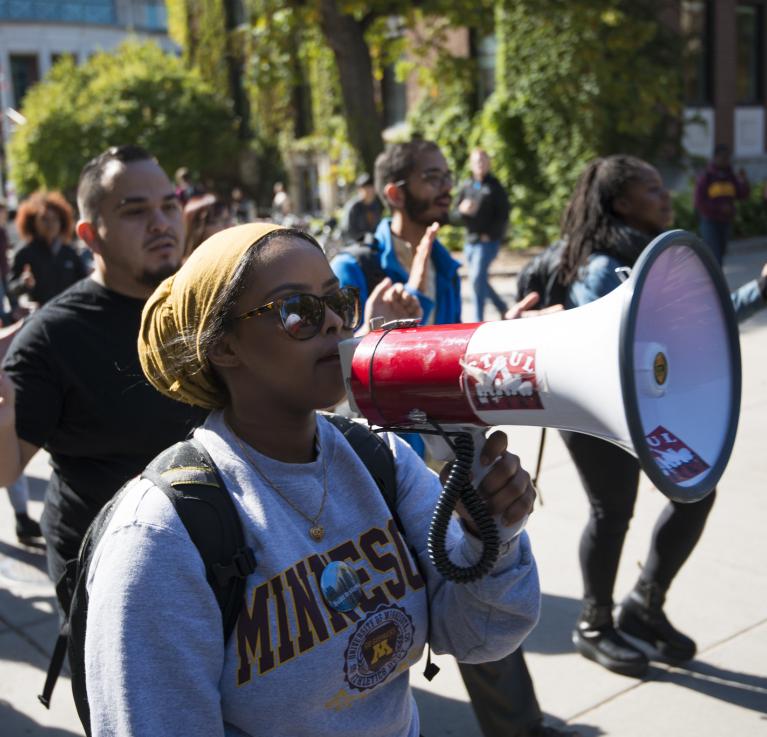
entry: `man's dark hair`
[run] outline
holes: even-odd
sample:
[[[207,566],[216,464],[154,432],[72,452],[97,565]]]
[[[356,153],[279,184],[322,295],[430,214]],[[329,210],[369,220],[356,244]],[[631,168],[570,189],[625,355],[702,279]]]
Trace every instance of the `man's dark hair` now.
[[[374,184],[373,176],[366,172],[359,175],[355,181],[356,186],[359,188],[370,186]]]
[[[114,160],[125,164],[138,161],[155,160],[154,156],[144,148],[136,145],[123,145],[121,146],[112,146],[88,162],[83,168],[80,175],[77,192],[77,201],[81,219],[93,222],[97,219],[100,202],[104,195],[103,178],[107,166]]]
[[[375,164],[375,183],[377,191],[382,200],[386,201],[383,190],[387,184],[406,180],[416,167],[419,158],[424,152],[440,151],[439,146],[434,142],[421,139],[416,139],[408,142],[389,145],[377,158]]]

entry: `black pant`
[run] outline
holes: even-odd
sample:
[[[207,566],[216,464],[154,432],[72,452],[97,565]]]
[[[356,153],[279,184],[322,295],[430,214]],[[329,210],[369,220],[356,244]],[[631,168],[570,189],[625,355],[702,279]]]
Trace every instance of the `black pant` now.
[[[535,694],[533,685],[521,647],[508,656],[497,662],[474,664],[459,663],[459,669],[471,701],[474,712],[484,737],[517,737],[525,734],[531,726],[541,721],[543,716]]]
[[[589,436],[570,432],[561,432],[562,437],[576,466],[591,505],[590,516],[581,538],[579,554],[584,586],[584,597],[599,605],[613,604],[613,591],[622,549],[636,501],[640,468],[636,459],[612,443]],[[658,519],[652,534],[648,556],[641,575],[642,580],[656,584],[665,592],[699,540],[715,498],[715,491],[699,502],[691,503],[669,502]]]
[[[640,468],[635,458],[612,443],[582,434],[561,432],[563,439],[577,468],[591,505],[590,516],[581,538],[579,553],[584,586],[584,596],[598,604],[613,604],[613,591],[621,553],[637,497]],[[458,664],[484,737],[515,737],[543,718],[521,648],[500,661],[476,665]],[[698,502],[687,504],[669,502],[657,521],[652,535],[649,553],[641,575],[644,580],[658,584],[665,592],[696,545],[714,501],[715,492]]]

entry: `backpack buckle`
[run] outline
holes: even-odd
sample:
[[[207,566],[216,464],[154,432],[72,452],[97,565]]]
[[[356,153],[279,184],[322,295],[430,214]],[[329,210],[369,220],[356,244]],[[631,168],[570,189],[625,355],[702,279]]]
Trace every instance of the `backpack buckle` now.
[[[211,567],[213,574],[220,586],[225,586],[231,578],[240,578],[244,579],[255,571],[257,564],[255,555],[250,547],[244,547],[238,551],[228,564],[215,564]]]

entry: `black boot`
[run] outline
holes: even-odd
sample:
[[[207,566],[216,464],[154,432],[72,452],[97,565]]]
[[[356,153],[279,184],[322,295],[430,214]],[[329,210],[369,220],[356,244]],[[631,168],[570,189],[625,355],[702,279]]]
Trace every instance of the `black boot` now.
[[[587,600],[572,635],[573,642],[581,655],[596,662],[612,672],[627,676],[640,677],[646,673],[649,663],[647,657],[639,650],[624,639],[616,630],[613,623],[611,605],[598,605]]]
[[[22,544],[29,544],[42,537],[42,532],[39,523],[33,520],[25,512],[15,513],[16,521],[16,525],[15,530],[18,541]]]
[[[681,662],[692,659],[696,653],[696,644],[692,639],[675,629],[665,615],[662,608],[665,600],[665,592],[656,584],[640,580],[619,608],[617,627],[625,633],[653,645],[666,660]]]

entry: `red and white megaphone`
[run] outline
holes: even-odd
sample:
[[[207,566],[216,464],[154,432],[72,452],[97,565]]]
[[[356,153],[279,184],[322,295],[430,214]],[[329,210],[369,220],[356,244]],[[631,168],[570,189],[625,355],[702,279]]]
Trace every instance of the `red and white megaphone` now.
[[[342,342],[341,356],[350,404],[372,425],[428,431],[434,423],[447,428],[528,425],[572,430],[610,440],[634,454],[655,486],[673,501],[694,502],[713,490],[727,465],[734,442],[740,408],[741,370],[738,330],[728,290],[719,266],[696,237],[678,229],[659,236],[645,249],[625,283],[603,298],[579,308],[536,319],[374,330],[363,338]]]

